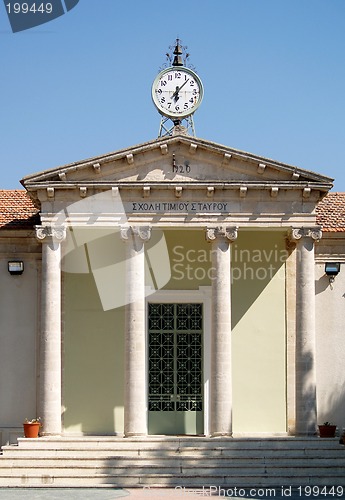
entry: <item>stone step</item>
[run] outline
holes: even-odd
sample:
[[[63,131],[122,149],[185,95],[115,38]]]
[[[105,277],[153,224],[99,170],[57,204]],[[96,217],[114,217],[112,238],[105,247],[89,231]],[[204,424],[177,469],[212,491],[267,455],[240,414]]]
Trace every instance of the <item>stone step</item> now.
[[[333,466],[307,467],[300,469],[293,467],[267,467],[263,466],[257,467],[252,466],[244,467],[237,466],[229,467],[201,467],[197,464],[193,467],[160,467],[159,465],[153,466],[133,467],[130,465],[118,467],[85,467],[72,469],[61,467],[22,468],[15,468],[15,475],[13,468],[6,470],[0,469],[0,476],[1,479],[11,476],[23,477],[66,477],[64,478],[86,476],[93,477],[95,480],[105,476],[117,478],[128,477],[146,477],[153,475],[158,478],[168,475],[176,479],[178,484],[181,479],[187,476],[189,477],[207,479],[216,472],[217,477],[234,477],[238,478],[243,476],[258,477],[265,477],[265,475],[278,478],[289,477],[293,475],[297,478],[306,476],[316,478],[322,481],[329,476],[344,480],[344,467],[337,467]]]
[[[61,438],[18,439],[18,446],[12,445],[3,447],[3,454],[0,458],[0,486],[16,487],[20,486],[37,487],[48,486],[57,487],[108,486],[131,487],[155,486],[168,487],[202,487],[207,485],[260,486],[278,485],[283,486],[319,485],[330,486],[343,485],[345,474],[345,447],[339,444],[337,439],[300,439],[296,438],[266,439],[144,438],[146,439],[93,438],[77,439]]]
[[[339,438],[313,438],[309,439],[295,438],[289,438],[273,439],[265,438],[239,439],[234,438],[220,439],[196,438],[192,439],[188,438],[152,438],[137,439],[121,438],[101,438],[97,437],[91,438],[46,438],[44,437],[35,439],[18,438],[18,446],[22,448],[41,448],[68,449],[69,445],[75,449],[123,449],[127,450],[136,449],[146,449],[150,450],[159,449],[168,449],[173,450],[177,448],[190,449],[194,450],[202,447],[204,449],[219,449],[231,447],[233,449],[277,449],[286,448],[291,449],[318,448],[331,448],[338,442]],[[4,451],[14,445],[3,446]]]
[[[290,475],[270,476],[261,474],[257,475],[252,474],[232,475],[210,474],[206,477],[185,474],[181,476],[166,474],[148,474],[126,475],[116,476],[104,474],[100,474],[95,477],[88,475],[82,475],[76,476],[71,474],[69,477],[57,476],[51,474],[43,475],[26,475],[24,474],[20,477],[11,476],[0,478],[0,487],[40,487],[44,486],[59,487],[107,487],[115,486],[120,488],[149,486],[154,487],[166,487],[207,488],[212,485],[223,487],[261,487],[304,486],[308,485],[336,487],[338,485],[344,485],[343,476],[336,475],[320,476],[307,474],[295,476],[294,472]]]
[[[344,450],[344,446],[339,444],[337,439],[288,440],[276,442],[237,440],[217,441],[209,440],[206,442],[195,441],[191,443],[182,441],[135,442],[126,440],[114,441],[93,441],[53,440],[44,438],[32,439],[28,439],[20,438],[17,445],[9,445],[2,448],[3,456],[13,452],[17,452],[60,451],[75,452],[79,451],[88,453],[95,452],[125,454],[159,453],[172,454],[192,454],[208,452],[221,454],[242,453],[258,453],[260,454],[268,452],[273,454],[284,453],[313,453],[317,451],[327,452],[337,450]]]
[[[278,448],[281,446],[306,447],[328,447],[336,442],[338,442],[339,438],[303,438],[293,437],[271,438],[262,437],[254,438],[216,438],[194,437],[170,437],[165,436],[159,437],[147,437],[133,438],[92,436],[78,437],[68,437],[64,436],[59,438],[47,437],[40,437],[36,439],[18,438],[18,445],[27,447],[36,446],[38,441],[40,446],[50,447],[54,442],[56,446],[65,447],[70,443],[75,447],[98,447],[107,448],[112,447],[135,448],[139,445],[142,447],[154,448],[160,446],[167,448],[173,447],[177,445],[184,448],[192,447],[196,448],[201,445],[206,448],[221,447],[228,446],[230,442],[232,446],[236,446],[262,448]],[[11,447],[12,445],[3,446],[3,448]]]
[[[57,457],[44,457],[30,456],[14,458],[7,458],[3,461],[0,460],[0,476],[2,471],[11,468],[28,468],[33,467],[38,468],[42,467],[89,468],[113,467],[115,468],[128,467],[128,463],[132,468],[139,467],[160,467],[164,468],[168,467],[183,468],[216,468],[251,467],[259,465],[272,468],[277,467],[343,467],[345,471],[345,452],[335,457],[317,457],[289,458],[283,457],[277,458],[264,456],[258,457],[244,457],[234,459],[230,457],[216,457],[212,456],[206,457],[141,457],[129,458],[125,456],[109,457],[102,458],[98,457],[77,457],[66,454],[65,456]]]
[[[199,448],[194,450],[186,450],[182,449],[173,451],[169,450],[123,450],[65,449],[35,449],[30,450],[17,447],[11,447],[6,450],[3,456],[7,459],[57,458],[67,459],[72,458],[93,458],[106,459],[110,458],[123,459],[141,459],[150,458],[154,459],[179,458],[184,459],[193,458],[197,458],[202,460],[205,456],[205,450]],[[344,447],[339,446],[338,448],[329,449],[326,454],[325,449],[301,449],[295,450],[291,449],[271,450],[267,449],[263,450],[246,450],[228,449],[206,450],[214,459],[259,459],[263,458],[276,460],[295,459],[313,459],[325,454],[330,459],[335,459],[345,457]]]
[[[75,445],[71,442],[47,441],[40,439],[26,439],[19,442],[19,446],[13,445],[3,447],[3,457],[11,458],[31,456],[46,457],[57,457],[74,456],[106,458],[110,456],[117,457],[178,457],[203,457],[206,452],[214,457],[240,458],[270,457],[277,459],[284,457],[288,458],[318,457],[321,453],[326,455],[330,458],[335,458],[344,454],[344,446],[333,440],[327,443],[322,440],[304,442],[303,446],[290,442],[280,446],[254,446],[244,442],[239,443],[230,441],[220,446],[186,446],[175,442],[173,447],[162,443],[161,446],[152,447],[146,443],[138,444],[134,447],[125,443],[108,446],[99,445],[98,447],[91,446],[87,443]]]

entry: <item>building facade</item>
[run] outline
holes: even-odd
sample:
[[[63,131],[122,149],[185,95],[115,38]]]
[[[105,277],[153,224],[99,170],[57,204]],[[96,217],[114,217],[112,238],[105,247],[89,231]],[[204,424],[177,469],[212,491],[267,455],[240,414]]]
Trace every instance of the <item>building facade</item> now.
[[[179,133],[120,151],[27,176],[22,181],[24,191],[0,191],[2,207],[0,269],[1,278],[0,429],[2,443],[13,442],[20,434],[24,418],[42,417],[44,435],[116,435],[123,436],[170,435],[242,436],[315,435],[318,423],[331,419],[341,428],[345,425],[344,270],[331,279],[325,273],[325,263],[342,263],[345,259],[345,193],[329,193],[333,181],[328,177]],[[8,262],[25,266],[22,274],[10,274]]]

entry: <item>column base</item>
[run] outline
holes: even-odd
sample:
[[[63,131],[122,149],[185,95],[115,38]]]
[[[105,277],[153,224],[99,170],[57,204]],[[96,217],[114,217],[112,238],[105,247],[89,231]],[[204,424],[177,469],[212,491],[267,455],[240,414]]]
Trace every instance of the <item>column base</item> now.
[[[215,433],[211,433],[210,436],[212,438],[232,438],[233,436],[233,432],[229,433],[213,432]]]
[[[58,438],[62,437],[62,433],[55,433],[43,432],[43,431],[39,433],[39,436],[42,437],[49,437]]]
[[[315,429],[315,431],[309,432],[295,432],[294,435],[296,437],[302,437],[309,438],[318,437],[318,433]]]
[[[141,438],[139,437],[146,437],[148,436],[147,433],[139,433],[131,432],[129,433],[125,433],[124,436],[126,438],[137,437]]]

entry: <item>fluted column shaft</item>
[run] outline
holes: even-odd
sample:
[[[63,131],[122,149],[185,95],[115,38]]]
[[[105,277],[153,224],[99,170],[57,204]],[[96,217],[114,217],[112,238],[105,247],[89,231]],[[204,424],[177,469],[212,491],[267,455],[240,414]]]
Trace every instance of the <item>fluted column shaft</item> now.
[[[66,236],[65,227],[36,226],[36,237],[42,244],[42,268],[41,301],[40,356],[39,389],[39,415],[42,419],[43,425],[41,435],[61,435],[61,429],[61,264],[61,243]]]
[[[319,228],[292,229],[291,235],[296,244],[296,359],[296,435],[311,435],[315,434],[317,427],[316,369],[315,320],[315,274],[314,243],[321,238],[322,234]]]
[[[211,339],[211,369],[210,392],[210,432],[212,436],[232,436],[232,362],[231,345],[232,341],[231,334],[231,270],[230,243],[237,238],[237,228],[219,228],[207,229],[206,238],[212,242],[212,264],[213,268],[212,285],[212,316]]]
[[[125,384],[124,407],[124,429],[125,437],[147,435],[147,413],[146,364],[145,309],[145,265],[144,242],[150,239],[151,231],[149,227],[133,226],[121,227],[121,235],[126,244],[126,284],[125,327]]]

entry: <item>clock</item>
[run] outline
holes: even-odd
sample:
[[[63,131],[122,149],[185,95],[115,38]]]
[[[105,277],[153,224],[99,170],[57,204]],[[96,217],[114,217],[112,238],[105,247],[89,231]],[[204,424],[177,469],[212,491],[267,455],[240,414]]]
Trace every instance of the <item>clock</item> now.
[[[199,77],[189,68],[177,66],[173,66],[161,71],[153,82],[152,89],[152,98],[155,105],[160,113],[165,116],[172,119],[184,118],[194,113],[201,103],[203,96],[203,86]]]

